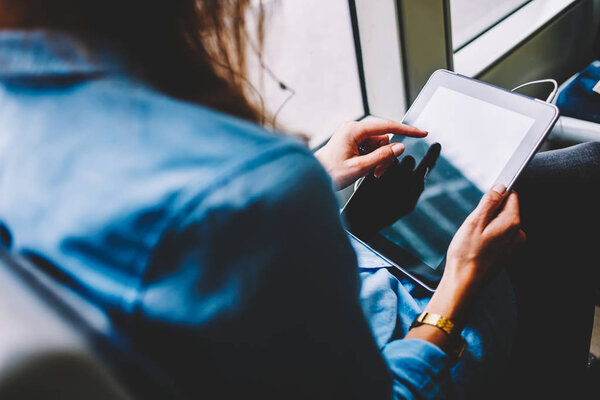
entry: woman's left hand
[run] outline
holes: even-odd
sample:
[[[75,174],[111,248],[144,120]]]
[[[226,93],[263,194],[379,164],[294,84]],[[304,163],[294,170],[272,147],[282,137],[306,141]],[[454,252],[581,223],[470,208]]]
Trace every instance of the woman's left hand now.
[[[337,190],[342,189],[350,185],[360,178],[373,172],[376,177],[380,177],[393,162],[404,150],[404,145],[400,143],[391,144],[388,134],[394,134],[422,138],[428,133],[392,120],[370,120],[362,121],[346,122],[339,127],[325,146],[314,154],[330,175]],[[361,154],[361,146],[367,149],[367,154]]]

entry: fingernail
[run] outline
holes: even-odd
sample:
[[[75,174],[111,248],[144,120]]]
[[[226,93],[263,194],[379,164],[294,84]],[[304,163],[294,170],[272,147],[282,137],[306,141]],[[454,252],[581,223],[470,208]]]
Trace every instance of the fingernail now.
[[[506,188],[505,185],[501,184],[496,184],[496,185],[492,187],[492,190],[502,195],[506,192]]]
[[[392,146],[392,150],[394,154],[394,155],[398,156],[399,155],[404,151],[405,147],[404,145],[400,143],[397,143]]]

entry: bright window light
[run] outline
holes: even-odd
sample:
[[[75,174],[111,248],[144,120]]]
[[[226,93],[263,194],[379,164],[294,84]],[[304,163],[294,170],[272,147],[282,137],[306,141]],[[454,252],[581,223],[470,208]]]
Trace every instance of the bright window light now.
[[[315,146],[326,140],[342,122],[362,118],[364,111],[349,4],[348,0],[262,0],[266,13],[266,36],[264,66],[251,65],[251,79],[262,94],[267,110],[272,114],[277,114],[277,122],[285,131],[303,133],[309,137],[311,146]],[[283,82],[288,89],[281,89],[279,82]]]
[[[486,31],[454,53],[454,70],[464,75],[475,77],[503,56],[509,52],[525,39],[542,27],[577,0],[534,0],[528,2],[516,12],[505,18]]]
[[[531,0],[450,0],[452,26],[453,46],[454,50],[457,51],[521,7]]]

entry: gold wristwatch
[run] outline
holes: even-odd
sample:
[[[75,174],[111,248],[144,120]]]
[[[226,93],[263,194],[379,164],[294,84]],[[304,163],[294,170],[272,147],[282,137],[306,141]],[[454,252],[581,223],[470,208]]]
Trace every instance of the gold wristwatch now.
[[[450,337],[451,343],[450,357],[455,364],[462,355],[466,347],[466,342],[460,333],[463,329],[458,327],[455,323],[439,314],[438,314],[424,312],[417,316],[417,317],[411,325],[411,329],[425,324],[437,327]]]

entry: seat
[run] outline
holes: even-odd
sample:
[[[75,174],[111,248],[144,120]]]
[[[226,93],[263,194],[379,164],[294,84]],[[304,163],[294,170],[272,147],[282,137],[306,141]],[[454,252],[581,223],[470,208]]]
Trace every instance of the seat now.
[[[0,398],[4,400],[20,399],[59,398],[64,400],[79,399],[100,399],[171,398],[170,385],[161,380],[160,374],[149,361],[129,350],[124,341],[114,340],[120,336],[105,312],[48,276],[25,257],[0,246],[0,291],[2,298],[0,306],[0,364]]]

